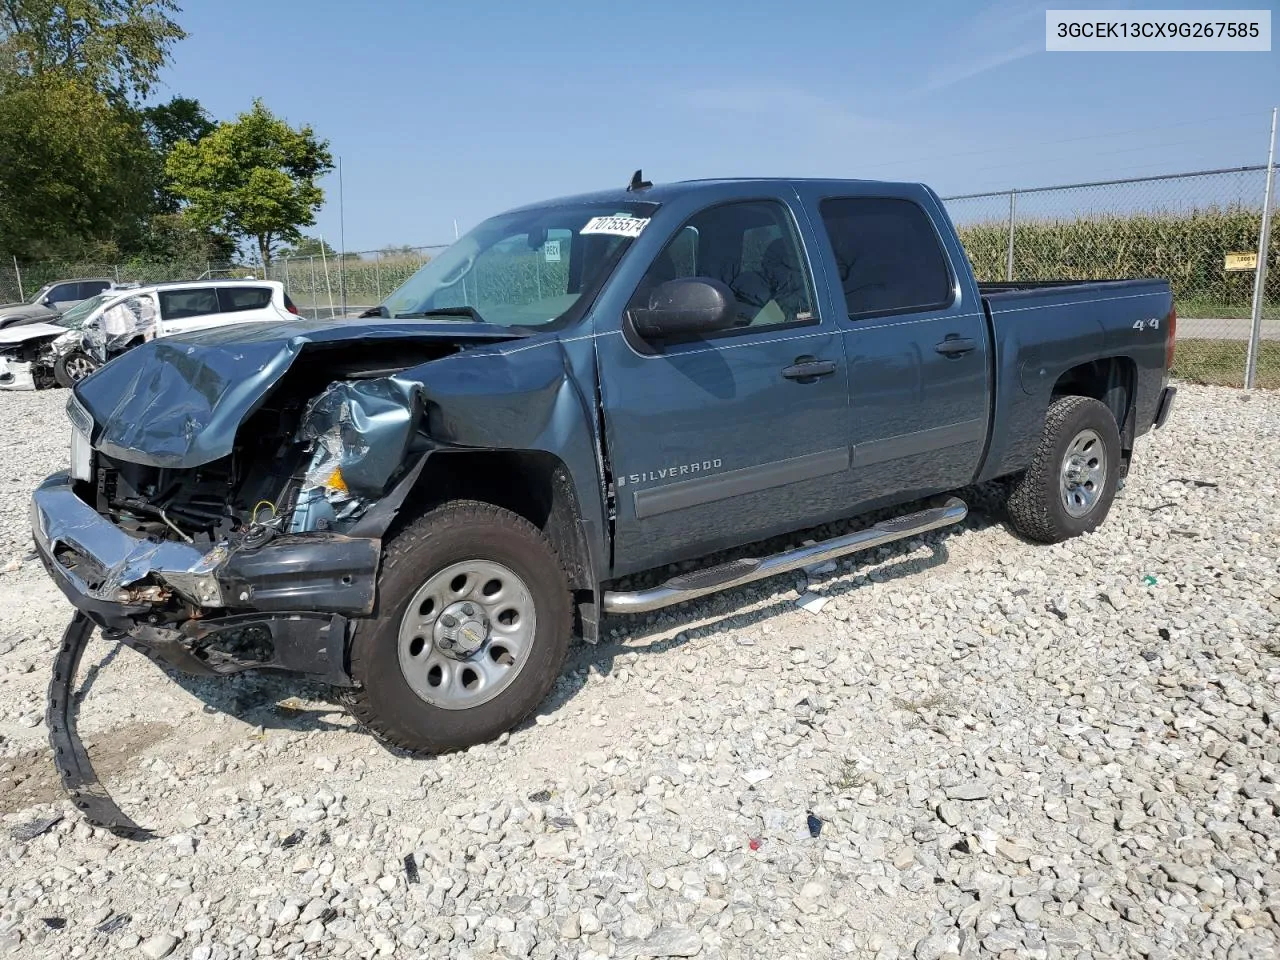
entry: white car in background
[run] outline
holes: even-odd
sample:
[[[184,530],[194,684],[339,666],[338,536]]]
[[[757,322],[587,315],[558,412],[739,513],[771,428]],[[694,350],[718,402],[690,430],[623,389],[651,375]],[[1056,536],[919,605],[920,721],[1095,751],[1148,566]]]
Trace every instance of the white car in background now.
[[[170,335],[240,323],[294,321],[299,314],[280,282],[249,280],[176,281],[109,291],[78,304],[55,321],[0,330],[0,389],[37,389],[57,384],[68,387],[87,376],[113,356],[143,341]]]

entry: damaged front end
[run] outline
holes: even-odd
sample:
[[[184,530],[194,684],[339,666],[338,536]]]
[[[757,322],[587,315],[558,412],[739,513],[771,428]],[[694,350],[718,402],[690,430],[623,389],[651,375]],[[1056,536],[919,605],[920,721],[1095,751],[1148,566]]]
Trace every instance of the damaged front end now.
[[[344,342],[342,351],[313,348],[296,337],[227,347],[159,340],[126,353],[80,386],[67,406],[73,427],[71,471],[49,478],[32,496],[32,526],[36,546],[50,573],[75,606],[113,637],[189,673],[224,674],[257,667],[289,670],[341,686],[350,684],[345,659],[349,620],[373,614],[382,536],[434,444],[422,430],[421,384],[397,374],[474,345],[470,337],[429,337],[414,343]]]
[[[399,471],[410,455],[421,408],[417,385],[391,376],[367,381],[343,381],[332,383],[306,406],[296,438],[311,451],[296,501],[289,512],[287,530],[291,533],[327,531],[360,518],[385,492],[389,480]]]
[[[433,331],[420,324],[390,323],[309,329],[301,322],[286,328],[222,328],[193,339],[160,338],[123,353],[77,386],[67,406],[72,428],[70,471],[48,478],[33,494],[31,514],[34,543],[49,573],[76,608],[50,688],[49,727],[63,781],[88,819],[127,833],[138,829],[89,781],[92,771],[74,733],[73,670],[95,625],[107,637],[184,672],[208,677],[264,668],[293,672],[339,687],[352,686],[346,655],[355,622],[375,615],[382,540],[436,450],[500,445],[499,415],[479,417],[488,433],[459,438],[456,420],[442,413],[441,396],[448,389],[456,411],[480,400],[526,429],[544,430],[543,413],[585,446],[591,440],[570,429],[577,420],[559,350],[533,351],[540,359],[520,364],[519,380],[498,345],[523,335],[506,328],[452,322]],[[427,375],[426,366],[453,357],[446,373]],[[518,396],[535,423],[514,416]],[[487,354],[494,363],[481,365],[474,358]]]

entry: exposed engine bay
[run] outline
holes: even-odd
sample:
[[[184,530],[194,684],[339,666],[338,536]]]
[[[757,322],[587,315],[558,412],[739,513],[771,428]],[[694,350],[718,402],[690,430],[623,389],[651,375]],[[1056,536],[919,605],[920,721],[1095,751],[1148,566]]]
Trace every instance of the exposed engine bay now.
[[[397,344],[392,359],[388,344],[346,347],[333,363],[314,363],[330,357],[310,357],[290,371],[238,431],[231,455],[191,468],[155,467],[96,453],[88,501],[125,531],[139,535],[207,546],[234,539],[257,547],[284,533],[341,532],[349,528],[386,490],[415,452],[424,452],[431,444],[418,428],[422,416],[415,383],[396,379],[395,374],[457,350],[454,344]]]

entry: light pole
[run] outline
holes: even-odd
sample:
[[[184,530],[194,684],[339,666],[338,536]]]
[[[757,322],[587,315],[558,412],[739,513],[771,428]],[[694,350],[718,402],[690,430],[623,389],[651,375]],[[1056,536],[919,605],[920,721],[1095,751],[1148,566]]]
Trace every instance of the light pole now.
[[[338,156],[339,202],[340,242],[340,296],[343,315],[347,314],[348,307],[345,277],[346,254],[345,241],[344,200],[342,165],[342,157]]]

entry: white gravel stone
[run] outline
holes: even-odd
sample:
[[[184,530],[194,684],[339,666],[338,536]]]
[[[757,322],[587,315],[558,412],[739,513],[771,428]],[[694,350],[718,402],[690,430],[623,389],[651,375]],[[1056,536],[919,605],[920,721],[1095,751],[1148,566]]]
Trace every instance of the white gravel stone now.
[[[149,960],[162,960],[173,952],[179,942],[177,938],[169,934],[157,934],[142,942],[138,949]]]
[[[1144,956],[1148,960],[1280,957],[1278,774],[1280,770],[1280,396],[1182,385],[1171,423],[1140,440],[1125,488],[1097,532],[1051,548],[1019,541],[1003,526],[994,487],[964,492],[973,517],[963,525],[845,559],[812,584],[798,573],[642,617],[606,617],[601,647],[576,650],[539,716],[498,743],[435,758],[381,750],[318,688],[280,674],[171,682],[141,657],[97,639],[85,654],[81,729],[123,808],[171,842],[136,844],[84,826],[53,780],[41,719],[50,663],[70,608],[31,553],[26,501],[35,482],[66,465],[65,391],[0,395],[0,562],[0,895],[0,956],[130,957],[153,936],[185,936],[168,955],[203,960],[251,960],[258,957],[578,957],[873,957],[877,960]],[[64,819],[20,842],[10,831],[60,813]],[[793,605],[809,589],[827,602],[815,613]],[[803,537],[820,540],[851,528],[835,523]],[[41,917],[66,917],[65,928],[47,929]]]

